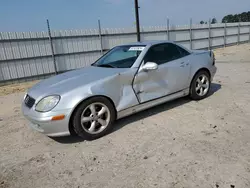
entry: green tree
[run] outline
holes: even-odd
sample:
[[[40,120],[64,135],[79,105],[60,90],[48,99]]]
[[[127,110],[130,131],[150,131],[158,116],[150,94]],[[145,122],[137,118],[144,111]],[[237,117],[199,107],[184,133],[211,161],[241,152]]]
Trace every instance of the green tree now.
[[[213,18],[211,22],[211,24],[213,24],[217,23],[217,22],[216,18]]]
[[[200,21],[200,24],[204,24],[204,21]]]
[[[242,22],[250,22],[250,11],[246,12],[244,12],[240,14],[236,14],[234,15],[230,14],[223,17],[222,22],[223,23],[227,23]]]
[[[248,13],[246,12],[244,12],[242,13],[240,18],[241,22],[248,22],[249,21],[248,18]]]

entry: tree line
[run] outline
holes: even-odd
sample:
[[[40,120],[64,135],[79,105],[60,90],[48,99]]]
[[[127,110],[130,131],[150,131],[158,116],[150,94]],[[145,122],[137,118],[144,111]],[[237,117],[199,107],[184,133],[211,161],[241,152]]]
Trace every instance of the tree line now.
[[[221,22],[223,23],[227,23],[242,22],[250,22],[250,11],[246,12],[244,12],[240,14],[231,14],[224,16]],[[216,18],[214,18],[211,20],[211,24],[213,24],[217,23],[217,22]],[[202,20],[201,22],[200,20],[200,24],[208,24],[208,22],[206,22]]]
[[[215,18],[214,17],[211,21],[211,24],[213,24],[217,23],[217,19]],[[207,24],[209,22],[204,21],[200,21],[200,24]]]
[[[247,12],[244,12],[240,14],[236,14],[232,15],[233,14],[226,15],[224,18],[223,16],[222,23],[227,23],[242,22],[250,22],[250,11]]]

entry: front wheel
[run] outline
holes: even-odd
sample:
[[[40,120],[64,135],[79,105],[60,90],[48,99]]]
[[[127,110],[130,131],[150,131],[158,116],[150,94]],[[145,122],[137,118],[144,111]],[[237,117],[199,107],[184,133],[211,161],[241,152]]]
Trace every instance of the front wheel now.
[[[77,109],[73,117],[73,125],[76,132],[79,136],[87,140],[91,140],[96,139],[103,136],[104,135],[109,131],[112,126],[112,125],[115,120],[115,110],[112,104],[107,98],[103,97],[93,97],[83,102]]]
[[[210,88],[211,83],[210,76],[207,71],[203,71],[203,70],[197,73],[192,81],[190,88],[190,97],[195,100],[199,100],[204,99],[208,95]]]

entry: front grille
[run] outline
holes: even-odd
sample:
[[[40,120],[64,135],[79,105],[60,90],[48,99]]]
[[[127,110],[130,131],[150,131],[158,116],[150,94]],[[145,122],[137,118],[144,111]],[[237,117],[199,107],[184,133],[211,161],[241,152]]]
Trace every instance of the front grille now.
[[[35,99],[28,95],[26,95],[24,102],[28,108],[30,108],[34,105],[35,101]]]

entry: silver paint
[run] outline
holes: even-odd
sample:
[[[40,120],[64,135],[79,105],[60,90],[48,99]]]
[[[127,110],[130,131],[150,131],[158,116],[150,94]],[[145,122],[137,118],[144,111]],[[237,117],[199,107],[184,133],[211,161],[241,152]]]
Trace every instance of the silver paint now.
[[[149,48],[153,45],[163,43],[170,43],[167,41],[154,41],[150,42],[134,43],[134,45],[143,44],[146,46],[137,59],[131,68],[112,68],[94,67],[92,66],[64,73],[50,78],[40,82],[27,91],[30,96],[36,99],[35,105],[30,109],[25,106],[24,101],[22,104],[22,111],[25,117],[32,123],[31,126],[38,131],[50,136],[62,136],[69,135],[69,121],[72,114],[76,107],[83,101],[94,96],[104,96],[108,98],[112,101],[117,112],[118,119],[167,101],[175,99],[189,94],[189,87],[193,77],[198,70],[205,68],[209,70],[212,79],[216,71],[216,67],[212,65],[213,61],[209,54],[209,51],[189,51],[191,54],[183,58],[163,64],[158,66],[156,70],[145,70],[145,63],[143,59]],[[61,99],[57,106],[49,112],[42,113],[35,111],[35,106],[40,100],[49,95],[60,95]],[[62,114],[66,115],[64,119],[59,121],[51,121],[51,117]]]

